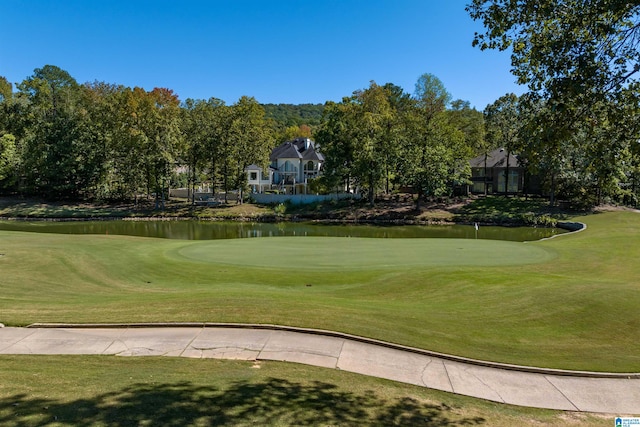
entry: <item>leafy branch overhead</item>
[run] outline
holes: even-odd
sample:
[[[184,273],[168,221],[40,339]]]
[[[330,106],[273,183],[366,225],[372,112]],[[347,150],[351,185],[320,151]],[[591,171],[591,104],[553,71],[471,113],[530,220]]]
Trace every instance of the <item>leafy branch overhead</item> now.
[[[473,19],[482,21],[486,29],[485,33],[476,33],[473,44],[483,49],[511,50],[512,71],[520,84],[526,84],[532,92],[541,92],[551,98],[568,92],[575,96],[586,90],[594,94],[616,92],[637,81],[637,76],[640,69],[640,4],[636,1],[602,0],[550,0],[528,1],[493,0],[475,0],[466,8]]]
[[[485,32],[476,33],[472,44],[482,49],[494,49],[511,52],[512,72],[520,84],[527,85],[528,91],[518,99],[517,136],[513,138],[521,155],[526,158],[531,170],[545,177],[553,203],[555,191],[564,185],[575,198],[595,197],[599,203],[605,195],[637,204],[638,175],[637,170],[640,160],[640,45],[640,2],[619,0],[550,0],[528,1],[496,0],[473,0],[466,8],[472,18],[484,24]]]

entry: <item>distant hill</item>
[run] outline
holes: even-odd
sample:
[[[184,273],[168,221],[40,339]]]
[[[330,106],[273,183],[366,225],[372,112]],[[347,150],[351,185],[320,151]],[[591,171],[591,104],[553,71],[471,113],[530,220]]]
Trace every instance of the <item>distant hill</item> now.
[[[305,124],[310,126],[314,126],[320,124],[321,119],[324,108],[324,104],[262,104],[266,114],[266,117],[271,118],[280,123],[286,126],[297,126]]]

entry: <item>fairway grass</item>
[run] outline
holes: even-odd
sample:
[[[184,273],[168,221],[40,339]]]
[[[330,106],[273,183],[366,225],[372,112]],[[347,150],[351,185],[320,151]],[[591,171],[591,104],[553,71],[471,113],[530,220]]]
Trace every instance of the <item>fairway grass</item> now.
[[[59,235],[0,231],[0,323],[22,325],[38,322],[120,322],[235,322],[277,324],[340,331],[435,351],[485,360],[553,368],[640,373],[640,309],[640,213],[614,212],[578,218],[589,225],[586,231],[541,242],[524,243],[445,239],[378,239],[286,237],[194,242],[120,236]]]
[[[613,416],[533,409],[495,403],[341,371],[278,362],[248,362],[155,357],[123,358],[99,356],[0,356],[0,424],[6,427],[54,425],[59,426],[250,426],[330,425],[351,426],[385,426],[404,425],[427,426],[482,425],[495,427],[521,425],[584,426],[613,425]]]

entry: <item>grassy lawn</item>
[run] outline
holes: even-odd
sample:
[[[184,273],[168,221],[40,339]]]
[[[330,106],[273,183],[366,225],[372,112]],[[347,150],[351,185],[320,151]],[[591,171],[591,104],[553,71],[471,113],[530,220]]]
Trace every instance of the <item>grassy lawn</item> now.
[[[163,426],[258,425],[262,426],[313,425],[365,425],[382,426],[405,425],[436,426],[475,425],[497,426],[530,425],[579,426],[613,425],[613,417],[532,409],[499,404],[340,371],[272,362],[264,363],[143,357],[136,358],[57,356],[0,356],[0,424],[4,426],[121,426],[138,425]]]
[[[221,205],[213,207],[193,206],[185,199],[174,199],[166,202],[164,210],[155,209],[155,205],[152,199],[141,199],[136,207],[133,202],[113,203],[106,203],[44,202],[39,200],[29,199],[6,198],[0,197],[0,218],[111,218],[134,217],[181,217],[205,219],[232,219],[255,218],[266,216],[273,216],[273,209],[269,207],[263,207],[251,204],[236,205],[234,201],[226,205]]]
[[[125,322],[192,321],[271,323],[341,331],[473,358],[545,367],[626,372],[640,372],[640,341],[636,339],[640,324],[640,213],[614,212],[579,218],[590,226],[585,232],[537,243],[426,239],[272,238],[225,241],[178,241],[117,236],[93,236],[0,232],[0,323],[22,325],[37,322]]]

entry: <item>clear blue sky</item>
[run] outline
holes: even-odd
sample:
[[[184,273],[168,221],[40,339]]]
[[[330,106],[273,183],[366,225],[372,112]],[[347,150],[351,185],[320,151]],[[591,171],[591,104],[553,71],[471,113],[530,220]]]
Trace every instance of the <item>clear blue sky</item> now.
[[[454,99],[464,99],[480,110],[507,92],[522,93],[511,74],[509,54],[505,52],[482,51],[471,47],[474,31],[481,30],[481,25],[472,21],[464,9],[467,0],[177,0],[1,0],[0,5],[0,74],[13,83],[21,81],[38,68],[50,63],[66,70],[81,83],[94,80],[145,88],[166,87],[174,90],[182,99],[216,97],[233,104],[241,95],[254,96],[260,103],[323,103],[328,100],[338,101],[356,90],[367,87],[372,79],[379,84],[394,83],[412,94],[417,77],[429,72],[440,78]]]

